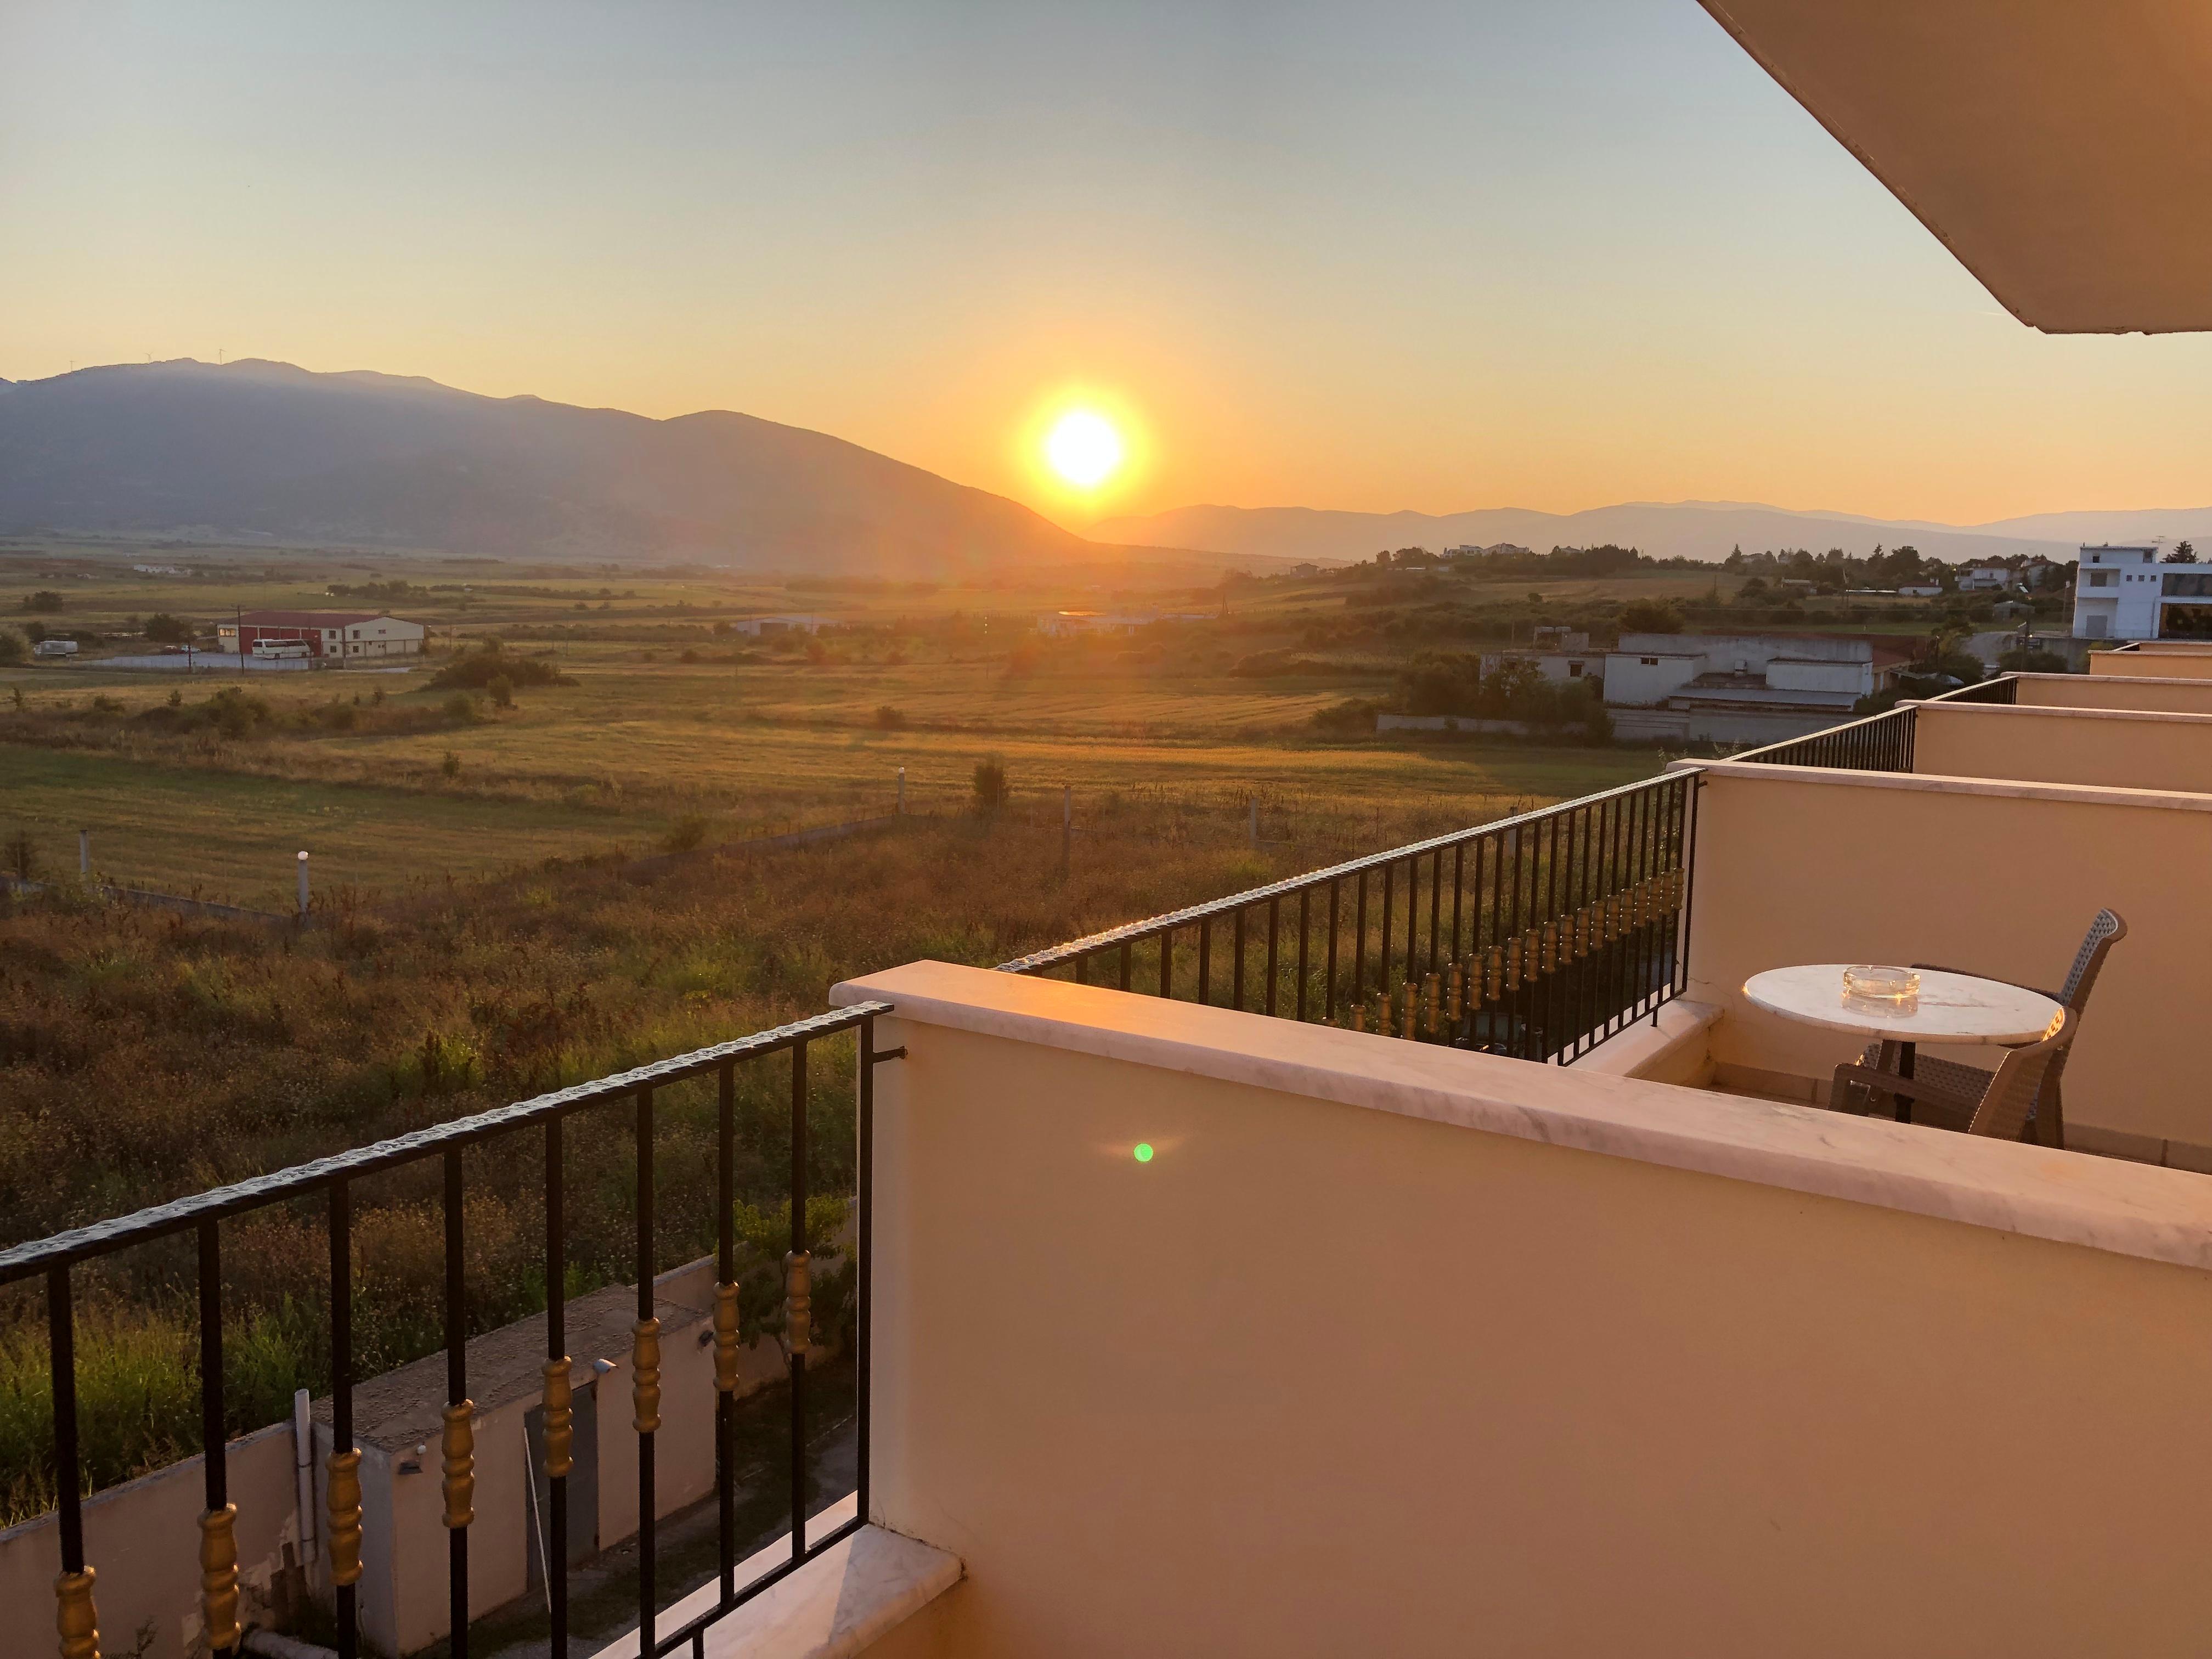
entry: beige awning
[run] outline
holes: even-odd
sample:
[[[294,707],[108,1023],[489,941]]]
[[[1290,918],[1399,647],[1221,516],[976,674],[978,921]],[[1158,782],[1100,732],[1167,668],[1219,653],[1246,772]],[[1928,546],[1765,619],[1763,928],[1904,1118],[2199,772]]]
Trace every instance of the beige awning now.
[[[1873,172],[2017,318],[2049,332],[2161,332],[2212,329],[2212,4],[2204,0],[1701,0],[1709,12],[1816,118]]]

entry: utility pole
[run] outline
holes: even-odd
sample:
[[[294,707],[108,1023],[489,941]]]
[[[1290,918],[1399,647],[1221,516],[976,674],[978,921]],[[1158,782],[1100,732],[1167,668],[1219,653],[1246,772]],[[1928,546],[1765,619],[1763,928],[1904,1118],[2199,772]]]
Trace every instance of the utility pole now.
[[[1072,860],[1072,784],[1063,784],[1062,865],[1063,873],[1070,870]]]
[[[1248,799],[1249,815],[1249,834],[1250,844],[1254,850],[1257,850],[1260,845],[1259,825],[1256,796],[1249,796]]]
[[[906,766],[901,765],[897,769],[896,793],[895,805],[895,815],[902,816],[906,780]]]
[[[309,853],[303,849],[297,853],[297,899],[299,917],[304,922],[307,915],[309,908]]]
[[[242,678],[246,672],[246,642],[243,633],[242,620],[242,605],[234,603],[234,626],[238,649],[239,672]]]
[[[79,832],[80,868],[81,878],[88,880],[90,872],[89,849],[90,836],[88,829],[81,829]]]

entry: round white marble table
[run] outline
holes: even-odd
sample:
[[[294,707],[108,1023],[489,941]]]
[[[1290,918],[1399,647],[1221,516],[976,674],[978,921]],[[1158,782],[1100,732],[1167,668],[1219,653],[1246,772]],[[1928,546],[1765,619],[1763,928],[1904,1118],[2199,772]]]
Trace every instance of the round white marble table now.
[[[1844,963],[1784,967],[1753,975],[1743,986],[1743,994],[1753,1006],[1787,1018],[1881,1042],[1878,1068],[1905,1079],[1914,1077],[1917,1044],[2016,1045],[2036,1042],[2049,1035],[2063,1016],[2063,1005],[2037,992],[2001,981],[1933,969],[1921,970],[1918,999],[1911,1006],[1845,997],[1843,983]],[[1911,1121],[1911,1102],[1903,1096],[1888,1096],[1897,1119]]]
[[[2042,994],[2001,981],[1937,970],[1922,970],[1917,1006],[1845,999],[1843,984],[1844,963],[1784,967],[1754,975],[1743,985],[1743,994],[1753,1006],[1782,1017],[1844,1032],[1905,1044],[2019,1045],[2042,1040],[2057,1023],[2063,1006]]]

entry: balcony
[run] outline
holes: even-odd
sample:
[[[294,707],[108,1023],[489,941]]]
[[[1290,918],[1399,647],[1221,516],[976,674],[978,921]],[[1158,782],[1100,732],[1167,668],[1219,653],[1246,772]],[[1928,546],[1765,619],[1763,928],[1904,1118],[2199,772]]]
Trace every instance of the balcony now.
[[[149,1657],[236,1648],[287,1574],[343,1651],[497,1651],[498,1609],[540,1603],[562,1653],[1445,1653],[1498,1651],[2183,1651],[2197,1640],[2197,1545],[2211,1517],[2200,1347],[2212,1304],[2212,1130],[2185,1012],[2212,993],[2200,882],[2212,839],[2212,684],[2191,672],[2023,676],[1111,931],[991,970],[921,962],[841,986],[821,1018],[0,1255],[0,1279],[44,1280],[55,1362],[58,1513],[0,1537],[0,1571],[25,1601],[58,1571],[63,1632],[152,1630]],[[300,1481],[283,1426],[89,1500],[76,1489],[70,1269],[115,1249],[196,1239],[208,1340],[221,1346],[223,1224],[266,1204],[309,1200],[328,1217],[335,1397],[317,1407]],[[2069,1069],[2063,1149],[1827,1110],[1824,1079],[1852,1044],[1751,1006],[1744,978],[1790,962],[1939,959],[1994,976],[2053,982],[2096,908],[2128,916]],[[444,1179],[449,1260],[460,1259],[465,1170],[520,1158],[542,1172],[548,1284],[573,1246],[565,1198],[592,1156],[634,1164],[635,1278],[473,1340],[453,1279],[445,1354],[381,1377],[355,1376],[347,1194],[356,1182],[416,1166]],[[732,1157],[678,1183],[650,1156],[660,1127],[782,1079],[788,1066],[791,1215],[808,1214],[811,1139],[850,1132],[858,1158],[849,1224],[833,1240],[795,1226],[761,1321],[738,1310],[761,1292],[730,1230]],[[632,1559],[627,1637],[570,1613],[575,1540]],[[719,1255],[670,1268],[654,1248],[656,1209],[702,1199],[722,1218]],[[732,1425],[755,1410],[789,1415],[783,1473],[745,1474]],[[819,1455],[825,1387],[852,1392],[849,1450]],[[812,1311],[842,1261],[854,1268],[848,1334]],[[735,1520],[742,1501],[786,1517],[763,1548]],[[2212,675],[2212,655],[2124,653]],[[203,1376],[210,1422],[223,1421],[220,1366]]]

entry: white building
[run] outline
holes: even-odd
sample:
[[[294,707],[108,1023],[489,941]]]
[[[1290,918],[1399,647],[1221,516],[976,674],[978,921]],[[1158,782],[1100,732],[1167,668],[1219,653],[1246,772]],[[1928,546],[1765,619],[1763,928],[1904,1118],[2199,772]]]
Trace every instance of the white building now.
[[[1993,565],[1970,568],[1959,574],[1957,584],[1960,592],[1980,592],[2005,591],[2015,585],[2014,573],[2008,567]]]
[[[837,626],[836,618],[812,614],[791,614],[745,618],[733,621],[727,624],[731,632],[756,637],[790,632],[817,633],[823,629]]]
[[[2099,640],[2201,639],[2212,635],[2212,567],[2160,564],[2155,546],[2101,544],[2080,548],[2072,635],[2078,639]]]
[[[1881,637],[1813,635],[1705,635],[1630,633],[1605,658],[1605,702],[1617,710],[1646,711],[1614,718],[1620,734],[1669,740],[1735,742],[1767,741],[1820,728],[1846,716],[1858,699],[1889,687],[1911,658],[1912,647],[1903,641]]]
[[[234,621],[219,623],[216,631],[220,651],[238,656],[251,652],[264,642],[304,645],[311,659],[341,661],[419,654],[425,648],[426,625],[379,612],[270,611],[247,611]]]

